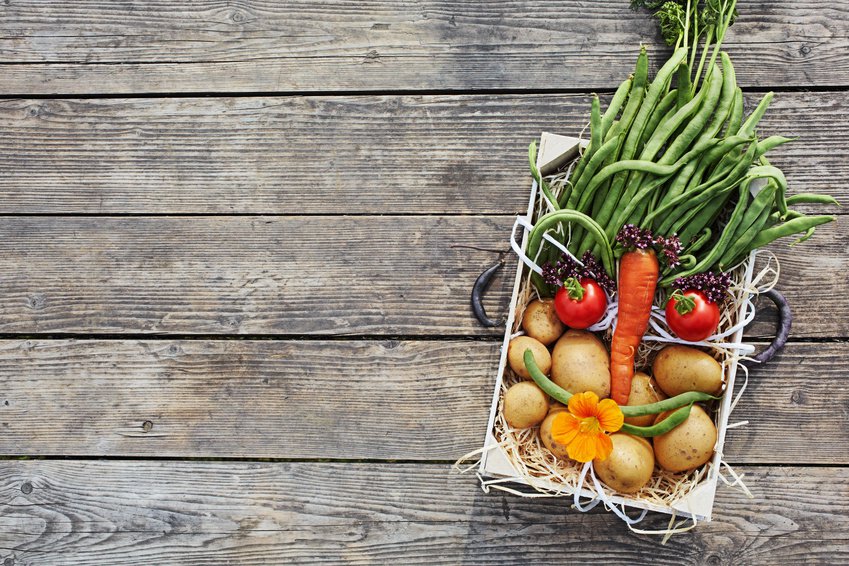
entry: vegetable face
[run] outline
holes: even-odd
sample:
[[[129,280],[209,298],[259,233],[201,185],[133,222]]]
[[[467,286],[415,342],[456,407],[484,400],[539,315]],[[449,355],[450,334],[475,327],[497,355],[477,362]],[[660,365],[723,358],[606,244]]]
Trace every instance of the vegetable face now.
[[[560,320],[567,326],[574,329],[584,329],[598,322],[605,313],[607,305],[607,298],[601,286],[595,281],[589,278],[569,278],[557,292],[554,299],[554,306]]]
[[[702,291],[690,289],[682,293],[677,292],[672,295],[667,303],[665,311],[667,323],[672,331],[684,340],[695,342],[705,340],[715,332],[720,320],[720,313],[718,305],[710,301]]]

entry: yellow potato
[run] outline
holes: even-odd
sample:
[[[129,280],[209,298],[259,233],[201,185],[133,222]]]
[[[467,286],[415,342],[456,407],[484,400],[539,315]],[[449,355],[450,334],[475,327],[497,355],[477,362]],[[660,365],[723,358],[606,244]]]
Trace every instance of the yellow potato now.
[[[627,405],[641,405],[653,403],[668,398],[659,388],[652,378],[643,372],[636,372],[632,380],[630,392]],[[656,416],[655,414],[641,416],[624,418],[626,423],[637,426],[650,426],[653,422]]]
[[[560,411],[567,410],[567,406],[553,399],[549,402],[549,414]]]
[[[560,337],[565,329],[565,325],[561,322],[554,309],[553,300],[535,300],[528,304],[525,310],[522,321],[522,327],[529,336],[548,346]]]
[[[586,391],[593,391],[601,398],[609,397],[610,391],[610,384],[609,355],[603,343],[593,334],[587,331],[570,329],[558,341],[553,350],[551,376],[553,381],[561,387],[574,394]]]
[[[516,374],[525,379],[530,379],[530,375],[524,363],[524,354],[527,349],[532,349],[534,360],[541,371],[546,375],[550,372],[551,366],[551,356],[546,346],[537,340],[528,336],[518,336],[510,341],[508,348],[508,362],[510,367]]]
[[[610,436],[613,443],[613,450],[609,457],[604,460],[594,460],[593,465],[596,474],[601,481],[618,492],[626,494],[635,493],[648,483],[651,478],[654,468],[654,457],[651,445],[645,439],[622,433],[617,433]]]
[[[722,367],[712,356],[696,348],[680,345],[671,345],[666,347],[658,353],[653,364],[653,376],[662,390],[669,396],[673,396],[690,391],[698,391],[715,395],[721,392],[723,380]]]
[[[504,395],[503,406],[503,411],[506,421],[511,427],[520,429],[535,426],[544,420],[548,411],[548,399],[545,393],[533,382],[523,381],[511,386]]]
[[[556,415],[566,409],[553,409],[549,411],[548,415],[541,424],[539,434],[542,442],[548,450],[554,454],[558,459],[565,460],[569,460],[568,454],[566,446],[554,440],[551,431],[552,423]]]
[[[665,434],[654,437],[653,442],[655,456],[659,465],[667,470],[675,472],[683,472],[705,464],[712,457],[717,439],[717,430],[711,419],[700,406],[694,405],[688,418],[675,428]],[[674,411],[667,411],[657,416],[655,423],[659,423]]]

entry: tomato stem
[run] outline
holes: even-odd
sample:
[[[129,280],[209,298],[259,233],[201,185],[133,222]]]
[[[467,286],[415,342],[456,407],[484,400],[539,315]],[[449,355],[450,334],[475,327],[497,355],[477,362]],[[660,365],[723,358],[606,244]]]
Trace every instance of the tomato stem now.
[[[564,288],[567,290],[569,298],[576,301],[581,301],[583,298],[585,293],[584,289],[579,280],[575,277],[568,277],[564,282]]]
[[[680,289],[676,289],[671,295],[671,299],[675,301],[675,310],[681,315],[685,315],[691,312],[695,307],[695,300],[691,297],[684,294]]]

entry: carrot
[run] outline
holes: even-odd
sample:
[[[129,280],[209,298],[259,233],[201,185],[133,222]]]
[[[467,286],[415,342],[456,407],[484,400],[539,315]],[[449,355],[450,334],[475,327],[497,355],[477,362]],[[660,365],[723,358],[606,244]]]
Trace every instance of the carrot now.
[[[619,301],[618,308],[618,321],[611,341],[611,398],[619,405],[627,404],[630,392],[632,378],[635,372],[634,363],[635,354],[643,336],[647,329],[659,273],[659,263],[654,251],[650,249],[636,249],[626,252],[620,260],[618,290]]]

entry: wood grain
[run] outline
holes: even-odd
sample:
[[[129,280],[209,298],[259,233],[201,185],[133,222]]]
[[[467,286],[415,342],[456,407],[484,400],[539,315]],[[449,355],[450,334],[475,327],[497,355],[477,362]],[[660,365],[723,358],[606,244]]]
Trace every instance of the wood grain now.
[[[5,30],[0,40],[0,64],[7,63],[0,91],[7,94],[307,91],[450,89],[528,89],[547,88],[594,89],[611,88],[631,71],[638,44],[650,43],[655,58],[665,57],[669,48],[660,45],[657,28],[648,11],[634,12],[621,0],[544,2],[431,0],[413,3],[390,0],[357,3],[345,2],[243,0],[237,3],[153,1],[140,5],[133,2],[45,2],[16,0],[1,7]],[[725,44],[736,64],[741,84],[763,86],[846,85],[849,67],[844,55],[849,44],[849,2],[760,1],[746,3]]]
[[[494,252],[452,247],[460,244],[505,251],[514,217],[392,216],[250,217],[7,217],[0,225],[0,333],[256,335],[501,336],[503,329],[483,329],[470,313],[469,295],[476,277],[499,257]],[[832,298],[848,294],[849,236],[840,222],[823,226],[812,241],[789,249],[783,241],[773,246],[782,266],[781,290],[787,293],[795,313],[793,337],[849,337],[849,306]],[[516,261],[511,253],[507,265],[485,296],[491,317],[506,315]],[[752,336],[768,336],[773,328],[768,321],[752,328]]]
[[[471,96],[428,96],[45,100],[0,100],[0,214],[109,213],[408,214],[514,214],[526,211],[530,181],[527,169],[527,144],[543,131],[577,135],[589,119],[588,95],[479,95]],[[790,93],[778,93],[758,132],[763,137],[777,133],[800,138],[795,142],[775,149],[769,156],[788,176],[791,193],[806,191],[825,192],[849,204],[849,104],[844,92]],[[748,95],[750,108],[759,96]]]
[[[127,456],[452,460],[482,445],[498,362],[498,343],[459,341],[328,341],[82,340],[0,340],[0,382],[5,384],[0,400],[0,454]],[[749,420],[749,425],[730,431],[724,454],[733,463],[782,463],[849,464],[846,452],[837,448],[849,442],[849,419],[839,408],[849,405],[849,390],[834,385],[849,371],[849,346],[845,343],[793,343],[768,366],[755,369],[731,421]],[[830,426],[822,426],[822,415],[829,414]]]
[[[849,469],[770,467],[741,468],[755,499],[722,485],[718,491],[714,521],[673,538],[661,548],[658,536],[636,535],[608,512],[577,513],[562,499],[525,499],[495,491],[483,495],[473,477],[453,475],[447,466],[426,465],[119,461],[68,461],[6,461],[0,472],[0,558],[12,558],[14,565],[163,563],[186,565],[217,563],[336,563],[523,564],[568,556],[570,563],[590,563],[602,556],[620,563],[641,563],[651,554],[653,564],[841,564],[848,560]],[[639,526],[663,529],[669,519],[658,513]]]

